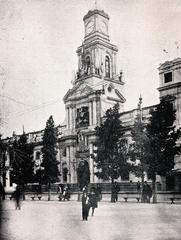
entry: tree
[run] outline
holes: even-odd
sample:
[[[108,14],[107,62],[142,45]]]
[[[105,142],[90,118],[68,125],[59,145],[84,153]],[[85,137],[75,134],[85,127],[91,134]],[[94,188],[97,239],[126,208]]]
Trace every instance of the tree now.
[[[150,140],[150,144],[149,155],[147,159],[148,169],[148,173],[150,177],[153,181],[153,190],[155,193],[155,188],[156,174],[161,176],[165,176],[173,169],[174,165],[174,155],[181,153],[181,145],[177,143],[181,135],[180,129],[176,129],[174,122],[176,118],[176,112],[173,107],[173,103],[174,99],[172,96],[166,96],[161,99],[160,104],[157,105],[156,108],[150,111],[150,121],[147,127],[147,131]]]
[[[142,97],[140,96],[138,105],[137,114],[133,127],[131,128],[131,132],[132,142],[129,146],[129,156],[131,161],[133,162],[131,171],[138,177],[141,177],[141,181],[142,189],[143,189],[144,180],[145,178],[145,174],[147,171],[147,158],[149,146],[149,140],[148,135],[146,131],[146,125],[143,118],[142,109]],[[143,197],[143,193],[140,201],[144,201]]]
[[[133,164],[132,166],[132,170],[135,174],[137,177],[141,177],[142,183],[143,185],[145,174],[145,173],[147,170],[147,159],[149,144],[149,139],[147,135],[146,128],[145,124],[143,123],[139,117],[137,117],[131,130],[132,142],[129,146],[129,152],[130,160],[136,164]]]
[[[60,173],[59,172],[58,165],[59,163],[56,158],[57,152],[57,130],[54,125],[54,121],[52,116],[50,116],[46,123],[46,127],[44,131],[43,140],[43,144],[42,151],[43,157],[42,166],[44,169],[42,172],[42,178],[45,183],[48,184],[48,200],[50,200],[50,195],[51,183],[53,183],[57,181]]]
[[[127,161],[128,157],[127,150],[127,141],[123,137],[124,133],[124,128],[121,124],[119,109],[119,105],[117,103],[114,107],[107,110],[103,119],[103,123],[95,128],[96,132],[97,140],[97,144],[96,142],[97,149],[93,155],[96,164],[97,172],[94,174],[99,178],[106,180],[111,180],[113,184],[115,179],[128,173],[129,169],[129,164]]]
[[[1,139],[2,135],[0,133],[0,183],[2,180],[2,185],[3,183],[3,177],[6,170],[5,167],[5,153],[7,149],[7,144]]]
[[[17,184],[22,186],[23,188],[23,193],[24,191],[24,186],[28,183],[34,182],[33,181],[34,166],[33,155],[33,146],[31,143],[27,143],[27,137],[25,133],[24,133],[19,137],[19,141],[15,139],[9,149],[10,149],[10,159],[12,170],[11,174],[12,178],[12,181]]]

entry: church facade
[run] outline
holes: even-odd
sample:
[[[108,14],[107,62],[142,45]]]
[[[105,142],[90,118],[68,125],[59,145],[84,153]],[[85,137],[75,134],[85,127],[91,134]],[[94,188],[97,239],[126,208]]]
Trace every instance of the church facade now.
[[[78,165],[83,162],[87,162],[91,171],[90,179],[91,183],[97,181],[94,172],[95,169],[93,160],[91,157],[96,139],[95,136],[95,127],[100,124],[101,119],[107,109],[114,106],[118,102],[120,106],[120,110],[123,111],[123,105],[125,101],[123,94],[123,90],[124,84],[121,78],[121,72],[119,76],[116,67],[116,58],[118,50],[116,46],[109,42],[109,16],[103,11],[95,10],[93,11],[89,11],[83,18],[85,30],[85,35],[84,40],[81,46],[77,48],[78,64],[78,69],[76,78],[72,88],[66,94],[63,99],[65,104],[66,116],[66,127],[62,133],[62,137],[59,142],[61,151],[61,158],[63,161],[62,172],[63,174],[67,168],[69,173],[68,177],[70,182],[75,182],[77,178],[76,174]]]
[[[95,131],[95,127],[99,125],[107,109],[119,102],[120,110],[122,113],[121,119],[123,124],[126,128],[126,136],[131,143],[130,131],[139,110],[145,122],[148,121],[150,109],[155,107],[153,106],[135,109],[130,111],[124,112],[124,104],[126,100],[124,97],[124,83],[122,80],[122,72],[118,72],[116,61],[118,50],[117,46],[111,43],[109,37],[109,16],[104,11],[96,10],[88,12],[83,18],[85,30],[84,42],[77,48],[78,66],[77,74],[72,87],[65,95],[63,99],[65,106],[66,115],[65,124],[57,127],[59,132],[58,139],[58,148],[57,159],[60,163],[60,182],[67,183],[77,183],[77,169],[80,164],[88,164],[90,171],[90,183],[97,183],[101,181],[94,174],[96,170],[95,163],[91,156],[94,150],[96,141]],[[158,90],[161,98],[168,94],[175,97],[174,105],[177,113],[176,125],[180,128],[181,122],[181,59],[177,58],[172,61],[167,61],[158,68],[160,78],[160,82]],[[34,143],[34,148],[35,170],[39,168],[42,160],[41,152],[43,131],[37,131],[39,132],[27,133],[29,141]],[[176,174],[177,183],[181,186],[181,181],[179,173],[181,170],[181,157],[176,155],[175,162],[175,166],[173,170]],[[127,179],[118,179],[121,181],[138,181],[131,173]],[[7,179],[9,179],[10,170],[7,170]]]

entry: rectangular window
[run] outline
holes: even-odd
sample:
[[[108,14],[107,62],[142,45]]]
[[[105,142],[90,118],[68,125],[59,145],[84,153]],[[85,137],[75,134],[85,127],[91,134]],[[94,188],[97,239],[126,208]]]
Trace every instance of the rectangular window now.
[[[78,109],[77,110],[76,125],[77,128],[84,127],[90,126],[89,125],[89,111],[88,107],[82,107]]]
[[[164,76],[164,83],[172,82],[172,72],[167,72],[169,73],[165,73]]]

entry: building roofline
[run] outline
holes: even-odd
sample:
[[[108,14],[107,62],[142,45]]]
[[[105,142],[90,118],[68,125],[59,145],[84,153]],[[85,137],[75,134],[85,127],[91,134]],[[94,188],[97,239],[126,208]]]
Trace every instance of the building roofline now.
[[[109,15],[102,10],[94,9],[96,10],[92,10],[88,11],[88,13],[84,16],[83,21],[84,21],[88,18],[95,14],[98,14],[108,19],[109,20],[110,19]]]
[[[126,113],[130,113],[137,110],[137,108],[134,108],[134,109],[122,112],[121,115],[128,114]],[[153,108],[157,106],[157,104],[149,106],[147,106],[142,108],[142,110],[147,110],[145,109]]]

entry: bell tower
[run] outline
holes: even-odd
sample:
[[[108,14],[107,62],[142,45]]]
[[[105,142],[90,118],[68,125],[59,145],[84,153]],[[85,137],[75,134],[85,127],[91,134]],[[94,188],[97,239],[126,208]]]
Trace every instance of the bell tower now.
[[[81,46],[77,48],[78,60],[78,66],[77,77],[76,81],[89,77],[94,76],[98,78],[104,78],[106,82],[106,80],[114,81],[118,83],[122,83],[119,78],[117,74],[116,63],[116,57],[118,50],[117,46],[110,43],[109,36],[109,16],[103,11],[97,10],[90,11],[83,17],[85,32],[84,40]]]

